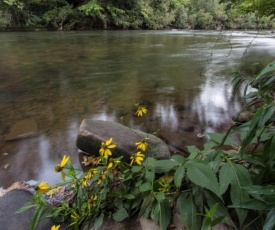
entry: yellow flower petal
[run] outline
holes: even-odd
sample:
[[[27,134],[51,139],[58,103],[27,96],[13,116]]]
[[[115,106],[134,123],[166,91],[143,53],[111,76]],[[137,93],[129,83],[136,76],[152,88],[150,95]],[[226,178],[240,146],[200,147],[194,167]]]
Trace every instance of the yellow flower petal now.
[[[35,187],[35,189],[38,193],[43,194],[41,193],[46,193],[50,188],[50,187],[47,182],[43,181],[40,183],[40,184]]]
[[[106,141],[106,145],[108,146],[109,145],[112,143],[112,138],[110,138],[110,139]]]
[[[69,159],[69,157],[68,157],[65,155],[64,155],[62,160],[60,164],[61,167],[64,167],[67,163]]]
[[[59,230],[60,226],[60,225],[55,226],[54,224],[51,228],[51,230]]]

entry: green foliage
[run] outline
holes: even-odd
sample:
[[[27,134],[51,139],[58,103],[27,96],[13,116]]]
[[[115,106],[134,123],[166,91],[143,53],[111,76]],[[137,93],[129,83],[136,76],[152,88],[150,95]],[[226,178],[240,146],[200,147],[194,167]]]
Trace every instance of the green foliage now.
[[[66,29],[101,28],[106,29],[110,28],[127,29],[145,28],[146,29],[159,29],[175,27],[177,28],[208,29],[232,28],[241,29],[270,29],[275,27],[275,2],[272,0],[265,0],[225,1],[213,0],[209,1],[201,0],[129,0],[125,1],[89,0],[80,1],[68,0],[4,0],[0,2],[0,29],[52,29],[59,30]]]
[[[46,194],[35,193],[33,204],[22,208],[19,212],[31,208],[37,208],[30,229],[34,229],[42,215],[50,216],[57,222],[69,221],[77,229],[87,225],[97,227],[101,225],[104,217],[112,218],[116,221],[122,221],[131,216],[150,218],[159,223],[161,229],[168,229],[174,209],[179,212],[182,224],[187,229],[208,229],[222,222],[234,229],[241,229],[255,222],[260,215],[263,222],[263,229],[273,229],[275,225],[275,172],[274,168],[275,152],[275,102],[275,60],[246,83],[244,94],[247,109],[256,103],[258,108],[254,110],[252,119],[239,126],[231,127],[226,134],[208,134],[211,138],[209,142],[205,143],[204,149],[200,150],[194,146],[188,147],[190,154],[187,158],[179,155],[173,155],[171,159],[159,160],[145,156],[142,152],[146,151],[147,145],[144,140],[135,144],[140,152],[132,155],[130,164],[121,158],[111,158],[111,149],[115,148],[111,138],[102,144],[98,157],[91,157],[86,159],[86,163],[89,162],[91,167],[87,172],[81,173],[74,168],[66,155],[56,167],[56,171],[66,176],[66,180],[59,184],[52,186]],[[146,115],[147,109],[138,105],[137,116]],[[239,76],[234,79],[233,83],[239,87],[245,81]],[[48,189],[46,182],[37,185],[37,192]],[[238,134],[242,142],[240,146],[229,136]],[[56,199],[60,188],[65,194],[60,200]],[[230,151],[222,149],[224,145],[233,147]],[[249,87],[255,88],[254,92],[249,92]],[[51,202],[53,196],[55,203]]]

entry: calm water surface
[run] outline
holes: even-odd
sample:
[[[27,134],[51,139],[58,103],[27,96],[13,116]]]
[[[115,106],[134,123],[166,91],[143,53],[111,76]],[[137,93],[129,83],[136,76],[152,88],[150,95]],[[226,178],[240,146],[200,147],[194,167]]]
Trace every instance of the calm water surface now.
[[[42,32],[20,33],[0,33],[0,187],[6,187],[19,180],[45,180],[52,184],[60,181],[60,174],[55,173],[54,168],[64,154],[69,155],[76,166],[80,167],[75,141],[79,125],[83,119],[90,118],[114,121],[136,128],[153,132],[158,131],[158,135],[165,140],[173,151],[185,151],[187,145],[201,146],[207,138],[201,136],[207,132],[223,131],[229,126],[232,116],[241,108],[241,101],[237,98],[232,97],[232,89],[230,85],[231,73],[240,65],[245,48],[254,40],[247,53],[243,69],[248,73],[253,73],[258,67],[252,64],[259,62],[262,66],[275,59],[275,37],[271,33],[263,32],[256,36],[256,32],[238,32],[164,31],[93,31],[89,32]],[[38,133],[35,137],[14,141],[4,141],[15,123],[22,120],[29,120],[38,124]],[[134,106],[137,102],[148,107],[148,114],[143,125],[134,115]]]

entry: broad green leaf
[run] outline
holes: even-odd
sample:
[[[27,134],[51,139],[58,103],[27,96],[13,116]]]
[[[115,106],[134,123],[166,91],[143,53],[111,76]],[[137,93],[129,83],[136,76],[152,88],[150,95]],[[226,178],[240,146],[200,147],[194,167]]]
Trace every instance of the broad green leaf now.
[[[117,221],[122,221],[128,217],[129,215],[126,209],[125,208],[121,208],[119,209],[112,215],[114,220]]]
[[[155,172],[156,173],[166,173],[168,172],[176,166],[180,164],[174,161],[168,160],[155,160],[155,162],[153,164],[153,169]]]
[[[267,216],[266,220],[263,227],[263,230],[269,230],[274,229],[275,225],[275,208],[271,209]]]
[[[180,168],[179,166],[175,172],[174,177],[174,182],[176,187],[179,188],[181,186],[183,178],[184,178],[185,170],[184,166],[180,166]]]
[[[181,193],[177,200],[177,206],[180,212],[181,221],[185,228],[189,230],[196,230],[200,229],[201,223],[201,218],[198,214],[197,216],[198,211],[196,206],[193,201],[192,197],[189,191],[186,191]]]
[[[163,192],[159,192],[155,195],[156,197],[156,198],[159,203],[163,201],[164,199],[165,201],[165,196]]]
[[[187,158],[190,159],[195,159],[198,155],[199,154],[202,152],[195,146],[188,146],[187,148],[190,154]]]
[[[160,209],[160,217],[159,221],[160,225],[160,230],[166,230],[169,224],[170,224],[171,218],[171,207],[168,200],[167,199],[163,200],[163,201],[159,203]]]
[[[144,178],[146,182],[152,183],[152,182],[155,178],[155,174],[153,170],[146,169],[145,176]]]
[[[144,192],[152,190],[152,186],[151,183],[146,183],[148,182],[144,183],[139,187],[140,192]]]
[[[234,205],[230,205],[229,208],[238,208],[254,210],[268,210],[272,207],[275,207],[275,202],[271,203],[272,202],[265,203],[267,202],[262,202],[258,200],[254,199],[251,199],[249,200],[239,204]]]
[[[172,160],[182,165],[186,163],[187,159],[184,157],[180,155],[174,155],[171,157],[171,161]]]
[[[131,170],[132,170],[133,173],[138,173],[136,172],[142,171],[140,170],[144,167],[140,166],[133,166]]]
[[[193,163],[191,164],[186,165],[187,171],[187,175],[190,180],[197,185],[201,187],[206,188],[210,190],[218,196],[222,195],[221,194],[220,189],[217,179],[217,178],[215,174],[208,165],[207,165],[200,163]]]
[[[215,141],[215,142],[220,144],[222,142],[226,135],[225,134],[215,133],[207,133],[207,135],[209,135],[211,139],[211,140]],[[227,136],[225,142],[224,140],[224,145],[237,145],[235,141],[229,136]]]
[[[250,194],[256,194],[269,195],[273,195],[274,197],[275,193],[275,185],[269,185],[267,186],[251,186],[251,187],[247,189]]]
[[[219,177],[221,186],[221,190],[223,194],[227,188],[229,184],[231,184],[230,189],[230,195],[233,205],[236,205],[244,202],[248,200],[249,200],[249,195],[245,187],[251,186],[252,184],[251,178],[249,173],[247,169],[243,166],[230,161],[229,161],[221,168]],[[243,209],[236,209],[240,224],[241,225],[242,225],[247,215],[247,210]]]

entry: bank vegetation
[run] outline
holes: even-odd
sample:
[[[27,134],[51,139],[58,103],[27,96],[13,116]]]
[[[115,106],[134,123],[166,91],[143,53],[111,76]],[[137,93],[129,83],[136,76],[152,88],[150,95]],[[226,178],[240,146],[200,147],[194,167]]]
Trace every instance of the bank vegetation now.
[[[0,30],[72,30],[95,29],[166,29],[170,28],[185,29],[275,29],[275,0],[169,0],[84,0],[4,0],[0,2]]]

